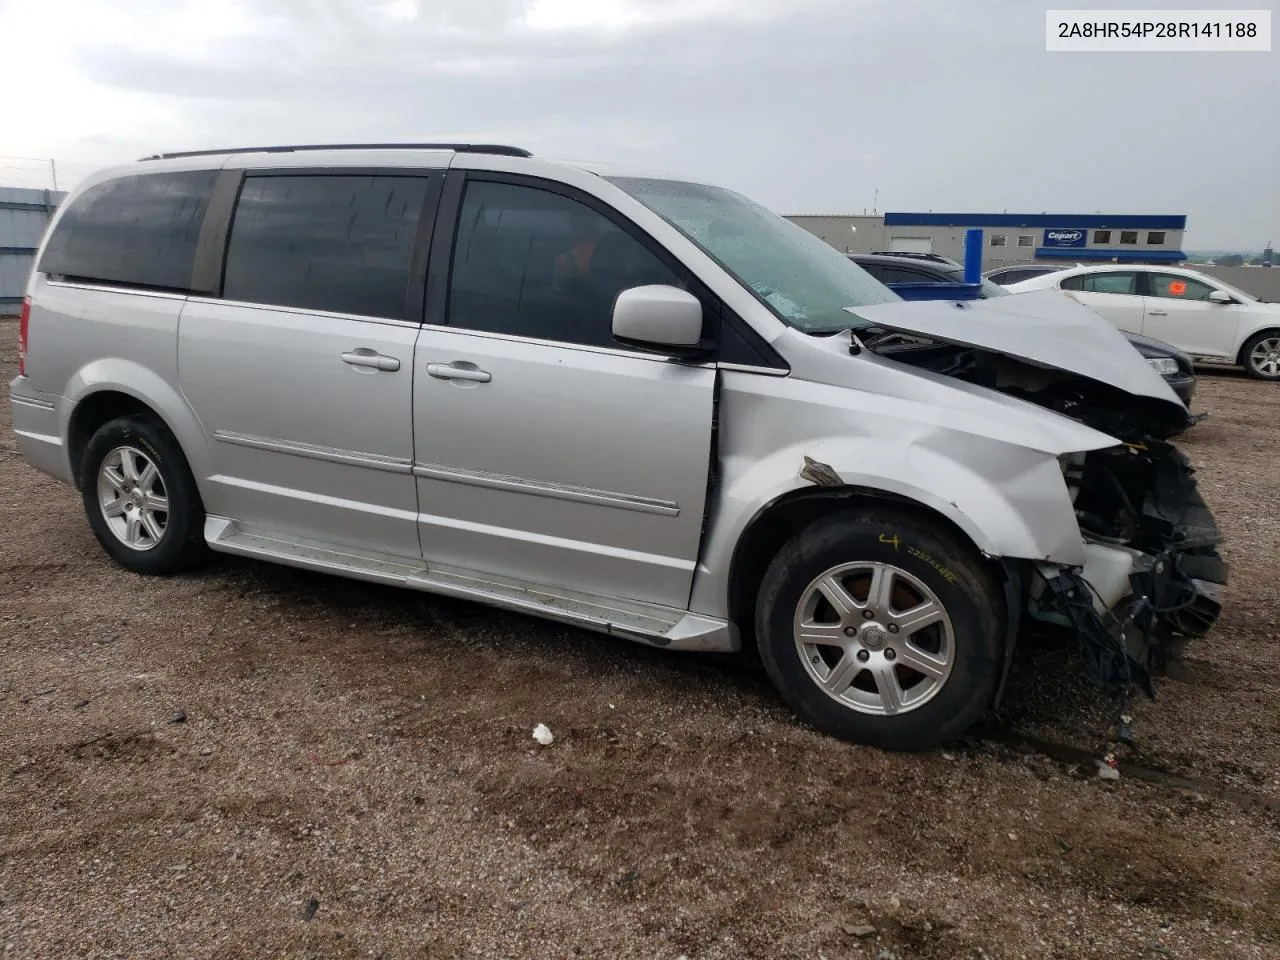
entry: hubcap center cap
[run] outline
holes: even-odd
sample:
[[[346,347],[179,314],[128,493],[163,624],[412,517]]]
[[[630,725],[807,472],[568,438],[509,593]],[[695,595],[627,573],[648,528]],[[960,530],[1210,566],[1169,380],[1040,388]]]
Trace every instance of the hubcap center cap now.
[[[866,626],[863,630],[860,638],[864,647],[871,649],[879,649],[887,643],[888,639],[888,635],[884,629],[877,624],[872,623]]]

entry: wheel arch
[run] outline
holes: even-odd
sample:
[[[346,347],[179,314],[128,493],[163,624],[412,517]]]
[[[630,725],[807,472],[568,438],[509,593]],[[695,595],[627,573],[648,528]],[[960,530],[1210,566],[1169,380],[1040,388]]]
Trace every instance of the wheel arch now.
[[[937,525],[990,563],[993,573],[1002,583],[1007,577],[1007,569],[995,557],[952,517],[918,500],[881,490],[854,486],[812,487],[794,489],[778,497],[757,512],[744,529],[735,546],[730,564],[727,601],[729,618],[739,629],[744,649],[756,649],[754,604],[767,568],[783,545],[797,533],[818,519],[848,507],[865,506],[889,507]]]
[[[81,461],[88,441],[96,430],[114,418],[131,414],[148,414],[157,418],[174,437],[193,474],[198,488],[203,488],[202,478],[206,476],[210,457],[203,430],[193,411],[177,391],[166,380],[142,365],[127,361],[105,360],[88,365],[78,372],[69,385],[66,421],[61,428],[76,486],[81,486]]]
[[[1242,367],[1247,366],[1247,354],[1251,345],[1260,338],[1268,336],[1280,336],[1280,325],[1261,327],[1248,335],[1241,344],[1235,362]]]
[[[67,446],[75,487],[79,489],[82,482],[82,463],[89,440],[103,425],[118,417],[149,414],[158,417],[156,411],[135,396],[113,389],[104,389],[88,394],[72,409],[67,428]]]

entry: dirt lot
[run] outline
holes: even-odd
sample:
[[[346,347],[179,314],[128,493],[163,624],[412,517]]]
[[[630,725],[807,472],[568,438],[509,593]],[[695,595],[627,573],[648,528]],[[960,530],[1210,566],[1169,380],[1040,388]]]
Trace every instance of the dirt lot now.
[[[944,752],[904,757],[843,745],[798,726],[749,664],[673,656],[483,607],[224,558],[177,580],[140,579],[109,564],[89,534],[76,494],[34,473],[13,451],[8,404],[0,406],[0,939],[3,957],[414,957],[877,958],[1280,958],[1280,467],[1280,390],[1228,375],[1204,376],[1198,405],[1213,415],[1184,439],[1227,535],[1233,574],[1225,616],[1177,680],[1161,680],[1156,701],[1136,703],[1137,761],[1188,778],[1188,785],[1096,778],[1093,768],[977,738]],[[1109,714],[1059,644],[1023,647],[1006,716],[1019,731],[1093,750],[1102,745]],[[16,324],[0,322],[0,382],[14,376]],[[540,748],[529,735],[539,721],[555,731],[555,744]]]

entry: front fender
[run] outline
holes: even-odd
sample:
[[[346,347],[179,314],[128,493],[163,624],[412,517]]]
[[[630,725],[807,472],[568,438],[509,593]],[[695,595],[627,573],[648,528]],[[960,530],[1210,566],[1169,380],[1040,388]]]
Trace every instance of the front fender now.
[[[752,522],[788,493],[814,486],[801,476],[806,456],[831,468],[845,489],[879,492],[921,504],[952,521],[986,556],[1042,560],[1071,565],[1084,563],[1083,544],[1071,499],[1056,456],[991,439],[943,432],[924,435],[888,445],[883,437],[830,437],[787,446],[751,463],[724,462],[724,483],[715,504],[694,587],[691,608],[721,617],[728,611],[729,581],[735,547]]]
[[[204,431],[197,417],[180,393],[168,381],[152,370],[136,362],[120,358],[103,358],[91,362],[78,369],[69,380],[66,395],[67,403],[61,405],[60,432],[64,444],[69,444],[71,421],[77,407],[97,393],[111,391],[130,396],[154,410],[174,435],[185,455],[201,493],[206,494],[204,480],[210,475],[212,463],[211,451]]]
[[[847,485],[884,491],[923,504],[953,521],[987,556],[1047,560],[1068,564],[1084,562],[1083,546],[1074,510],[1057,458],[1040,452],[988,441],[981,445],[993,448],[982,452],[972,449],[960,457],[959,451],[934,449],[922,442],[898,449],[876,453],[876,443],[864,440],[854,442],[830,441],[813,446],[809,457],[829,464]],[[976,438],[965,439],[971,447]]]

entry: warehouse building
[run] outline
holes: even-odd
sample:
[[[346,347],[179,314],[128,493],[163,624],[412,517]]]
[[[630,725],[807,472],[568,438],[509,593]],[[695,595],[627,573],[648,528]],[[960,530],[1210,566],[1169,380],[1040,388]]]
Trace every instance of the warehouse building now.
[[[1187,259],[1181,248],[1186,224],[1186,215],[891,213],[880,215],[820,216],[794,215],[787,218],[845,253],[897,252],[938,254],[963,262],[966,231],[975,228],[983,230],[983,270],[1024,262],[1059,262],[1064,265],[1091,262],[1175,263]]]

